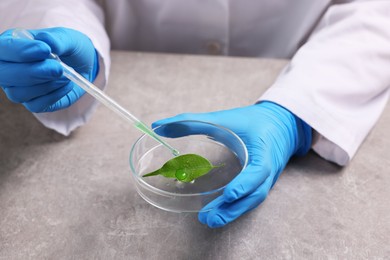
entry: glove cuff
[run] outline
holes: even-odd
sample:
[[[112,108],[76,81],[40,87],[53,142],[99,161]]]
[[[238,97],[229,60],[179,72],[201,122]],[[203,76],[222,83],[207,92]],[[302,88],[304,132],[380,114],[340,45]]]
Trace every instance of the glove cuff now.
[[[99,62],[99,55],[97,51],[96,50],[95,48],[95,54],[94,58],[93,67],[90,75],[91,79],[90,77],[90,82],[93,82],[96,78],[98,74],[100,69]]]
[[[306,154],[310,150],[312,142],[312,128],[305,122],[301,119],[294,115],[296,120],[297,126],[298,135],[300,146],[299,144],[298,148],[294,154],[294,155],[298,156],[302,156]]]
[[[284,137],[289,138],[288,145],[285,147],[290,147],[286,155],[290,157],[294,155],[298,156],[302,156],[306,154],[309,150],[311,146],[312,140],[312,130],[310,126],[305,122],[301,119],[285,108],[275,103],[268,101],[263,101],[255,105],[264,108],[271,112],[276,121],[280,122],[280,126],[284,125],[285,127],[279,129],[284,129]]]

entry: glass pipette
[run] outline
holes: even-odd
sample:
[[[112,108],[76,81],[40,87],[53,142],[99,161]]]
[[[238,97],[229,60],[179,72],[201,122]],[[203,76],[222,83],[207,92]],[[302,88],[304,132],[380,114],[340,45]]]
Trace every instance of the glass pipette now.
[[[135,127],[144,133],[148,135],[167,148],[176,156],[179,155],[179,151],[174,148],[164,141],[151,129],[144,123],[137,118],[128,111],[121,106],[115,101],[107,95],[101,90],[78,73],[72,68],[61,61],[57,54],[51,53],[51,58],[57,60],[63,68],[63,75],[76,84],[82,88],[91,95],[107,107],[115,112],[124,119],[132,123],[134,127]],[[18,28],[18,29],[13,30],[12,36],[15,38],[18,38],[34,40],[34,36],[29,32],[27,30]]]

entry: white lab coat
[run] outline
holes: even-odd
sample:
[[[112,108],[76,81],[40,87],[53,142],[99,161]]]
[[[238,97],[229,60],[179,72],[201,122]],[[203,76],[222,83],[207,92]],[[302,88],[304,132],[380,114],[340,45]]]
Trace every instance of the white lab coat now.
[[[307,0],[211,0],[207,1],[193,0],[66,0],[1,0],[0,5],[0,30],[16,27],[39,28],[58,26],[70,27],[81,31],[90,37],[101,57],[101,69],[95,83],[104,88],[110,67],[108,31],[113,48],[120,49],[187,53],[232,55],[285,58],[292,58],[291,62],[283,71],[273,85],[259,100],[269,100],[284,106],[313,127],[315,136],[312,148],[321,156],[340,165],[347,164],[376,122],[388,101],[390,88],[390,0],[353,1]],[[44,125],[66,134],[86,122],[94,109],[93,99],[85,94],[80,101],[65,111],[35,115]]]

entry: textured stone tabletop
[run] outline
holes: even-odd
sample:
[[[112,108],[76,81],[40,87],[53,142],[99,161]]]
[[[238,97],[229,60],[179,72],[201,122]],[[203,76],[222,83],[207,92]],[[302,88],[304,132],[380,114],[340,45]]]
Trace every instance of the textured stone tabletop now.
[[[76,131],[67,138],[45,128],[21,106],[8,102],[2,92],[0,101],[0,259],[297,259],[390,259],[390,105],[349,166],[340,168],[310,153],[307,157],[291,161],[265,202],[255,210],[223,228],[211,229],[199,223],[196,214],[181,214],[166,212],[151,206],[138,195],[131,179],[128,161],[130,147],[140,134],[133,127],[101,105],[89,123]],[[113,52],[112,72],[107,92],[121,104],[149,124],[157,119],[183,112],[204,112],[252,104],[274,80],[286,61],[235,58]]]

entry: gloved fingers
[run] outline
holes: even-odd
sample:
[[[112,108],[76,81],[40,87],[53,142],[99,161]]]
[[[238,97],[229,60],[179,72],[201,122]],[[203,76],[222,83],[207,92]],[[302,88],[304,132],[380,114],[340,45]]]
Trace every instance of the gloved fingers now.
[[[60,79],[55,81],[51,81],[43,83],[30,86],[22,87],[17,86],[3,87],[3,89],[7,96],[10,101],[17,103],[24,103],[36,98],[43,96],[56,90],[64,86],[69,83],[69,80],[65,78]]]
[[[35,32],[35,39],[42,41],[49,45],[53,53],[57,54],[59,56],[63,56],[76,55],[80,52],[86,48],[81,41],[80,43],[80,36],[84,34],[75,30],[70,29],[61,27],[51,28],[40,31],[39,30]],[[86,40],[88,38],[85,36]]]
[[[74,86],[70,92],[69,92],[63,97],[59,100],[53,104],[46,108],[44,112],[51,112],[66,108],[70,106],[76,102],[79,98],[85,94],[85,92],[83,89],[76,85],[74,85]]]
[[[46,112],[46,111],[49,107],[51,105],[62,99],[65,96],[73,89],[74,85],[74,83],[70,82],[68,84],[63,87],[56,90],[46,95],[36,98],[22,104],[28,109],[28,110],[35,113]]]
[[[4,87],[5,86],[28,86],[47,82],[53,80],[59,79],[63,73],[63,69],[57,61],[48,59],[43,61],[27,63],[20,63],[4,62],[0,61],[0,85]]]
[[[199,221],[203,224],[207,224],[207,218],[209,213],[212,209],[216,208],[225,203],[225,199],[223,195],[221,195],[209,203],[198,213],[198,217]]]
[[[12,37],[12,30],[8,30],[0,36],[0,61],[17,62],[28,62],[41,61],[45,59],[49,58],[50,53],[51,49],[47,44],[41,41],[34,41],[27,39],[18,39]]]
[[[53,53],[57,54],[65,64],[70,66],[85,77],[90,81],[92,81],[96,78],[99,68],[99,56],[91,40],[84,34],[76,30],[60,27],[55,28],[51,28],[35,32],[35,39],[42,41],[49,45]]]
[[[198,217],[200,222],[206,224],[212,228],[221,227],[233,221],[242,215],[258,206],[264,201],[267,196],[272,184],[272,178],[270,175],[261,186],[256,190],[252,193],[245,197],[239,200],[229,203],[226,202],[221,204],[219,197],[215,207],[210,210],[211,211],[199,213]]]
[[[271,174],[271,168],[266,161],[262,165],[258,165],[250,164],[239,174],[228,184],[224,190],[223,196],[226,202],[230,203],[240,199],[255,191]]]
[[[235,135],[229,128],[224,129],[219,124],[217,127],[219,117],[214,117],[215,113],[208,113],[206,114],[182,114],[178,116],[171,118],[167,120],[161,120],[156,122],[151,126],[159,126],[153,130],[158,134],[165,137],[174,138],[186,136],[191,135],[206,135],[208,138],[220,143],[228,147],[233,151],[237,152],[238,157],[243,164],[244,153],[243,155],[242,142],[238,138],[232,137]],[[188,119],[192,121],[184,121]],[[203,123],[208,122],[209,124]]]

